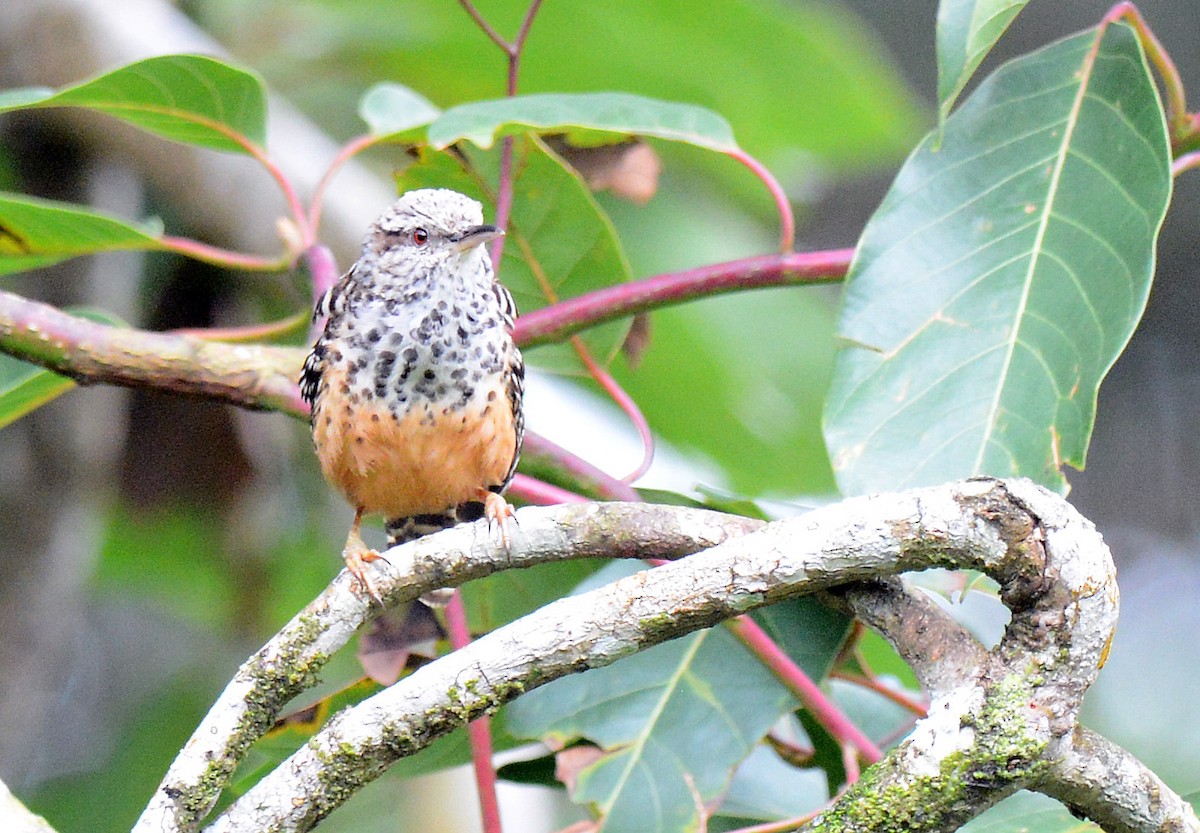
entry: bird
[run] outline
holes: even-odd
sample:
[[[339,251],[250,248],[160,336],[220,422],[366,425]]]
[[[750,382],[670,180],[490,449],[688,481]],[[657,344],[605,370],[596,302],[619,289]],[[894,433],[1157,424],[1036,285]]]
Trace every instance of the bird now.
[[[485,244],[504,234],[499,227],[484,223],[481,203],[450,189],[423,189],[406,192],[369,227],[358,259],[316,303],[312,321],[327,320],[304,363],[299,381],[301,396],[310,407],[312,438],[321,471],[354,508],[354,517],[341,557],[361,590],[383,603],[366,565],[381,556],[365,545],[359,529],[365,515],[383,515],[389,547],[468,520],[486,517],[507,547],[513,511],[503,496],[515,474],[524,434],[524,360],[511,335],[517,311],[512,295],[496,278]]]

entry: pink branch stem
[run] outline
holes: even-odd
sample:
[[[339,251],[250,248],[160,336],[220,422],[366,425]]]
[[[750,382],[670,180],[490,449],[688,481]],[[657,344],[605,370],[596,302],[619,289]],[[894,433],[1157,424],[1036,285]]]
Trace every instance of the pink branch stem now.
[[[648,470],[653,462],[655,450],[653,434],[643,413],[631,396],[624,390],[611,374],[594,359],[586,348],[581,343],[579,353],[589,373],[630,419],[638,433],[643,447],[643,457],[633,472],[620,479],[625,483],[632,484],[641,478]]]
[[[314,307],[327,290],[332,287],[339,277],[339,273],[332,252],[327,246],[320,244],[315,244],[305,249],[304,256],[312,282],[312,303]]]
[[[532,504],[550,506],[571,503],[580,503],[587,502],[588,498],[584,496],[553,485],[532,477],[518,473],[514,475],[513,481],[510,488],[510,493],[518,496]]]
[[[460,4],[485,35],[504,51],[509,54],[513,46],[495,30],[469,0],[460,0]]]
[[[371,135],[363,135],[352,140],[342,147],[321,177],[315,188],[307,215],[308,225],[315,240],[319,227],[323,205],[324,194],[333,178],[350,158],[379,141],[379,137]]]
[[[894,689],[873,678],[845,671],[835,670],[829,676],[855,684],[872,691],[920,717],[925,717],[927,713],[927,706],[902,692]]]
[[[1103,18],[1103,24],[1124,20],[1135,30],[1146,54],[1157,70],[1163,83],[1166,101],[1166,114],[1173,138],[1177,138],[1180,132],[1187,127],[1186,95],[1182,79],[1174,62],[1133,2],[1118,2]]]
[[[1188,170],[1200,169],[1200,150],[1181,156],[1175,160],[1172,165],[1172,175],[1176,177]]]
[[[526,456],[540,455],[551,458],[564,470],[596,494],[606,499],[633,502],[642,500],[637,491],[624,481],[615,478],[589,462],[536,433],[526,432],[524,446]]]
[[[837,282],[845,278],[854,250],[844,249],[817,252],[764,255],[672,273],[620,284],[565,300],[521,316],[516,321],[514,336],[519,344],[524,347],[559,341],[586,328],[659,307],[732,291],[788,285]]]
[[[292,183],[277,164],[269,156],[264,149],[239,134],[230,134],[233,139],[243,146],[253,158],[261,164],[276,181],[282,192],[300,236],[304,247],[314,242],[315,230],[309,225],[304,207]]]
[[[500,833],[501,827],[498,798],[496,790],[497,780],[495,768],[492,762],[493,750],[489,718],[485,716],[472,721],[467,728],[479,798],[483,830],[487,833]],[[468,646],[472,640],[460,591],[456,589],[446,610],[446,618],[452,647],[457,650]]]
[[[770,637],[749,616],[741,616],[726,623],[735,636],[764,663],[797,698],[820,724],[843,746],[852,746],[870,764],[882,759],[882,752],[820,689]]]

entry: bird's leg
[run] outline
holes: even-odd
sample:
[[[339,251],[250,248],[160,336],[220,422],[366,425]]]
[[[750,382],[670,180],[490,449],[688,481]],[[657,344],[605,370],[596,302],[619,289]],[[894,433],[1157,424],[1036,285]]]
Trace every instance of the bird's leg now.
[[[346,568],[358,583],[360,590],[364,590],[372,598],[382,605],[384,601],[367,574],[366,563],[382,558],[377,552],[367,547],[360,534],[360,527],[363,511],[361,507],[356,509],[355,515],[342,555]]]
[[[500,541],[507,550],[510,546],[511,530],[516,521],[514,510],[501,494],[490,491],[484,491],[481,495],[481,499],[484,505],[484,515],[488,522],[489,531],[495,527],[499,528]]]

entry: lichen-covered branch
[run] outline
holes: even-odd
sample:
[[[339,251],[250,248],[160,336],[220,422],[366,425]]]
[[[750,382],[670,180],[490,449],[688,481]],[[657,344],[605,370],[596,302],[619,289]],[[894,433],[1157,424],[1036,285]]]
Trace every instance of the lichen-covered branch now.
[[[1027,482],[980,479],[898,494],[855,499],[770,525],[699,510],[637,504],[586,504],[519,511],[519,531],[508,550],[495,546],[483,525],[466,525],[393,549],[378,585],[389,603],[505,569],[557,558],[691,556],[543,608],[431,664],[336,717],[302,748],[211,822],[212,831],[307,830],[395,761],[532,688],[779,600],[817,591],[887,635],[932,691],[929,714],[905,741],[809,826],[815,830],[950,830],[1021,787],[1041,790],[1119,830],[1200,829],[1189,807],[1129,756],[1078,726],[1078,704],[1102,664],[1118,611],[1112,560],[1095,528],[1058,497]],[[328,654],[346,641],[369,612],[344,575],[243,668],[184,750],[138,824],[138,830],[195,830],[246,747],[268,726],[284,702],[307,684]],[[932,566],[977,568],[996,578],[1013,619],[999,646],[987,652],[933,605],[888,576]],[[1135,802],[1149,786],[1155,800]]]
[[[709,547],[761,526],[762,522],[712,511],[650,505],[609,503],[521,509],[517,514],[519,523],[508,551],[495,545],[485,522],[460,526],[386,552],[387,562],[381,562],[375,584],[389,605],[410,601],[431,590],[486,576],[498,570],[531,566],[551,560],[598,557],[671,559]],[[346,571],[240,668],[172,765],[135,828],[141,831],[193,831],[207,814],[249,746],[269,728],[289,700],[315,682],[315,675],[332,653],[346,644],[375,611],[354,591]]]
[[[626,654],[782,598],[932,565],[980,568],[999,580],[1014,622],[996,650],[974,654],[980,665],[958,664],[952,673],[926,673],[936,685],[929,719],[829,811],[813,821],[814,829],[886,829],[949,830],[1019,787],[1042,783],[1051,769],[1045,750],[1074,735],[1079,699],[1097,672],[1118,609],[1111,561],[1099,535],[1062,500],[1030,484],[984,480],[844,502],[737,537],[685,559],[548,606],[432,664],[337,717],[295,755],[229,808],[211,830],[306,830],[399,757],[415,752],[437,737],[550,679],[613,661]],[[864,586],[841,593],[845,602],[866,611],[881,601],[870,594],[901,592]],[[936,654],[924,643],[917,664],[932,669]],[[940,627],[933,633],[959,639],[952,627]],[[894,641],[903,650],[915,642],[902,634]],[[876,624],[885,624],[890,614],[879,613]],[[456,576],[465,562],[447,568]]]
[[[1081,726],[1069,742],[1063,744],[1062,756],[1052,760],[1044,783],[1034,788],[1060,801],[1077,814],[1092,819],[1108,833],[1145,833],[1149,831],[1169,831],[1173,833],[1199,833],[1200,825],[1192,807],[1135,757],[1111,741]]]
[[[923,594],[912,589],[901,579],[894,577],[839,586],[819,595],[824,602],[853,616],[885,637],[910,666],[923,688],[928,691],[945,690],[983,666],[989,653],[970,633]]]

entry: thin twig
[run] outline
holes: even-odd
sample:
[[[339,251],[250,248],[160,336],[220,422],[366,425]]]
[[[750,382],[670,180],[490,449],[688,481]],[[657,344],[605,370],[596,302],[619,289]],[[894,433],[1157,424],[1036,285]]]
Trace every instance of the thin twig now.
[[[323,174],[315,187],[307,215],[309,228],[315,238],[319,229],[324,200],[324,194],[335,175],[351,158],[379,141],[380,137],[369,135],[363,135],[352,140],[343,146]]]
[[[893,688],[874,678],[843,670],[835,670],[830,673],[830,677],[843,680],[875,692],[917,716],[924,717],[927,712],[927,706],[904,693]]]
[[[1189,170],[1200,169],[1200,150],[1181,156],[1174,161],[1171,169],[1172,175],[1176,177]]]
[[[287,253],[274,257],[267,257],[236,252],[183,237],[164,235],[158,239],[165,248],[199,261],[231,269],[241,269],[251,271],[278,271],[286,268],[292,256]]]
[[[643,451],[642,459],[633,471],[620,479],[624,482],[630,484],[634,483],[644,475],[653,463],[655,451],[654,437],[647,420],[637,404],[608,371],[596,361],[578,335],[573,335],[571,341],[589,374],[628,417],[633,424],[642,443]]]
[[[767,188],[774,201],[781,220],[780,245],[780,253],[790,253],[794,244],[795,230],[795,219],[787,195],[778,181],[763,164],[745,151],[739,149],[728,154],[753,172]]]
[[[475,7],[470,0],[459,0],[459,3],[470,16],[479,28],[498,46],[507,54],[511,52],[512,45],[505,39],[492,27]]]
[[[498,833],[502,830],[496,786],[497,777],[493,761],[493,748],[489,718],[483,715],[467,725],[468,736],[477,788],[483,830],[487,833]],[[461,591],[455,590],[445,611],[451,644],[455,651],[467,647],[472,641]]]

